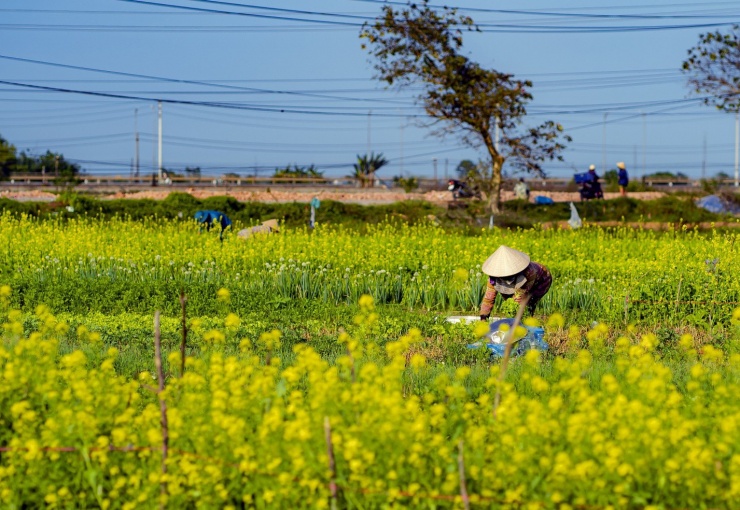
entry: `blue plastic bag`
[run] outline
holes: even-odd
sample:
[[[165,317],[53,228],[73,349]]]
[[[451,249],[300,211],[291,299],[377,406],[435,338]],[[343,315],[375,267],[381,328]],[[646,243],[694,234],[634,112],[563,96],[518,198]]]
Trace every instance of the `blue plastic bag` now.
[[[535,197],[534,201],[536,204],[545,205],[549,205],[554,203],[553,199],[549,198],[550,197],[540,196],[539,195]]]
[[[490,340],[485,342],[483,341],[468,345],[468,349],[476,349],[484,346],[491,353],[491,357],[503,357],[506,349],[506,343],[501,342],[499,343],[492,341],[493,337],[497,337],[502,340],[505,335],[501,330],[501,326],[506,325],[510,328],[513,326],[514,319],[509,318],[505,319],[501,319],[491,323],[489,333],[485,336]],[[544,352],[548,350],[549,346],[544,340],[544,328],[540,327],[536,327],[524,326],[527,332],[512,348],[511,357],[523,355],[528,351],[534,349]]]

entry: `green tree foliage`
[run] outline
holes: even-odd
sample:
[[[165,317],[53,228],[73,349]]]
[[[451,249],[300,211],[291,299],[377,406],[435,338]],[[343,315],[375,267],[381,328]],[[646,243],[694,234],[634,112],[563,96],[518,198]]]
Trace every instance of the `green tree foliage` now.
[[[289,165],[283,168],[279,168],[275,170],[274,177],[283,177],[306,178],[323,178],[323,172],[317,170],[313,164],[308,167],[300,167],[296,165]]]
[[[9,177],[10,173],[16,171],[17,159],[15,147],[0,136],[0,178],[5,179]]]
[[[359,179],[362,187],[372,187],[376,172],[383,167],[387,165],[389,161],[385,159],[381,153],[377,155],[371,152],[370,154],[361,155],[357,155],[357,162],[353,165],[354,171],[352,177]]]
[[[411,177],[395,176],[393,179],[394,184],[403,188],[406,193],[409,193],[417,189],[419,185],[417,177]]]
[[[740,112],[740,26],[734,25],[726,34],[719,31],[702,34],[698,44],[689,50],[687,59],[683,62],[682,69],[688,77],[688,82],[695,94],[708,94],[702,99],[705,104],[714,106],[720,110],[728,112]]]
[[[476,164],[472,161],[467,159],[461,161],[456,168],[456,172],[461,180],[465,180],[470,176],[475,174],[477,172],[477,168]]]
[[[21,152],[17,166],[17,171],[27,173],[40,173],[45,172],[46,175],[54,176],[63,179],[70,179],[75,177],[80,171],[79,165],[68,162],[61,154],[48,151],[40,156],[34,156]]]
[[[609,186],[617,185],[619,177],[618,174],[618,170],[612,169],[605,172],[603,176],[603,179],[606,185]]]
[[[476,29],[470,17],[458,15],[456,9],[445,7],[438,11],[430,7],[426,0],[398,10],[389,5],[384,6],[381,16],[372,24],[365,24],[360,36],[368,42],[362,45],[372,56],[378,79],[398,88],[422,84],[422,90],[416,98],[432,120],[436,135],[456,134],[467,144],[473,147],[484,146],[490,159],[490,170],[484,171],[491,191],[487,199],[491,212],[500,211],[500,197],[503,163],[507,162],[516,169],[543,174],[542,163],[547,160],[562,159],[563,142],[570,141],[570,137],[564,135],[562,126],[551,121],[532,128],[522,128],[522,122],[526,114],[526,106],[531,100],[531,82],[514,79],[513,75],[483,68],[462,54],[463,31]],[[493,134],[494,127],[498,127],[500,138],[497,143]]]
[[[688,177],[685,173],[679,172],[675,173],[667,171],[660,171],[645,175],[644,178],[661,179],[688,179]]]

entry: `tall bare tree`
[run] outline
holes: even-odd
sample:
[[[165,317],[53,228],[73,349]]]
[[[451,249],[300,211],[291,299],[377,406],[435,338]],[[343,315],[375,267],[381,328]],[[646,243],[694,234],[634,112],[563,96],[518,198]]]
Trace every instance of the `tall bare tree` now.
[[[740,27],[736,24],[726,34],[718,31],[702,34],[698,44],[689,50],[687,59],[683,62],[682,69],[688,77],[688,82],[696,94],[709,94],[703,98],[704,103],[726,112],[740,112]]]
[[[513,75],[483,68],[462,54],[463,32],[467,30],[477,30],[471,17],[459,15],[456,9],[444,7],[440,12],[432,8],[423,0],[398,10],[389,5],[384,6],[381,15],[371,24],[366,23],[362,30],[363,46],[372,56],[377,79],[387,82],[389,87],[403,88],[421,83],[423,89],[416,98],[432,120],[427,125],[435,127],[434,134],[441,136],[454,134],[471,147],[485,147],[490,159],[490,172],[485,172],[489,192],[488,205],[492,213],[500,212],[500,197],[503,165],[506,161],[516,169],[544,175],[542,164],[545,160],[562,159],[561,153],[570,137],[564,135],[562,126],[550,120],[534,128],[522,128],[522,122],[526,114],[526,106],[532,99],[529,89],[533,83],[514,79]],[[498,141],[494,139],[493,127],[497,125],[501,136]]]

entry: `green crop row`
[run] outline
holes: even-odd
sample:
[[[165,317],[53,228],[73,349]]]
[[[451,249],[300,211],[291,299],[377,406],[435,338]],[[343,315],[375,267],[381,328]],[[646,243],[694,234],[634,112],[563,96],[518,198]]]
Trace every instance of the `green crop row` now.
[[[710,330],[740,302],[740,251],[736,249],[737,233],[701,232],[684,229],[659,233],[623,228],[607,229],[506,231],[485,229],[473,233],[447,232],[430,224],[411,226],[385,224],[369,228],[363,233],[345,228],[285,229],[279,234],[242,239],[232,235],[220,240],[217,232],[202,231],[192,222],[161,220],[97,220],[44,221],[0,217],[0,281],[13,286],[15,305],[27,310],[40,303],[71,313],[97,312],[115,314],[127,312],[150,313],[155,307],[171,315],[178,313],[180,291],[186,292],[194,315],[213,315],[218,313],[212,298],[220,287],[230,289],[234,310],[241,312],[291,307],[293,303],[316,301],[334,306],[351,305],[367,293],[378,303],[397,304],[409,310],[433,310],[475,313],[485,289],[485,276],[480,270],[480,263],[502,243],[529,253],[533,260],[547,265],[554,277],[553,287],[540,304],[539,313],[577,314],[576,320],[601,320],[613,323],[682,323]]]

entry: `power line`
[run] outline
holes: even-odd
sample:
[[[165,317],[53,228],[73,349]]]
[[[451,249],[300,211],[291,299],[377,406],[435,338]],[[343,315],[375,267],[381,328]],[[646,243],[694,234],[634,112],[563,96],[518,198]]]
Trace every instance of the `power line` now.
[[[365,117],[366,113],[318,110],[304,110],[274,106],[267,107],[236,103],[210,102],[144,97],[122,94],[52,87],[0,80],[0,84],[12,85],[17,87],[48,91],[119,99],[136,100],[152,102],[159,101],[170,104],[192,105],[227,109],[296,114],[307,115],[344,116],[357,116]],[[378,113],[377,116],[392,117],[415,117],[420,116],[411,114],[406,115],[386,113]]]
[[[185,10],[196,12],[224,14],[241,16],[255,18],[267,19],[285,21],[292,21],[316,23],[330,25],[350,27],[361,27],[362,23],[357,23],[329,20],[309,20],[300,18],[249,13],[234,11],[230,11],[208,8],[202,8],[190,6],[183,6],[163,3],[146,0],[119,0],[117,1],[145,5],[150,5],[154,6]]]
[[[46,66],[54,67],[121,76],[171,83],[198,85],[238,91],[245,92],[286,95],[292,95],[310,97],[324,99],[339,99],[345,101],[377,101],[372,99],[367,99],[349,98],[342,96],[332,96],[321,94],[265,89],[224,84],[194,80],[181,79],[127,72],[73,65],[12,56],[0,54],[0,59]]]
[[[532,10],[492,9],[494,8],[478,8],[459,6],[446,6],[429,4],[429,7],[436,9],[447,7],[452,7],[465,12],[473,12],[503,14],[510,14],[534,16],[566,17],[573,18],[604,19],[682,19],[713,18],[724,16],[719,14],[715,15],[702,15],[660,14],[656,15],[644,14],[599,14]],[[384,5],[407,6],[406,2],[383,0],[353,0],[360,2]],[[730,2],[726,3],[737,6],[737,4]],[[638,6],[642,9],[650,6]],[[603,9],[612,7],[601,7]],[[660,7],[666,7],[661,4]]]

